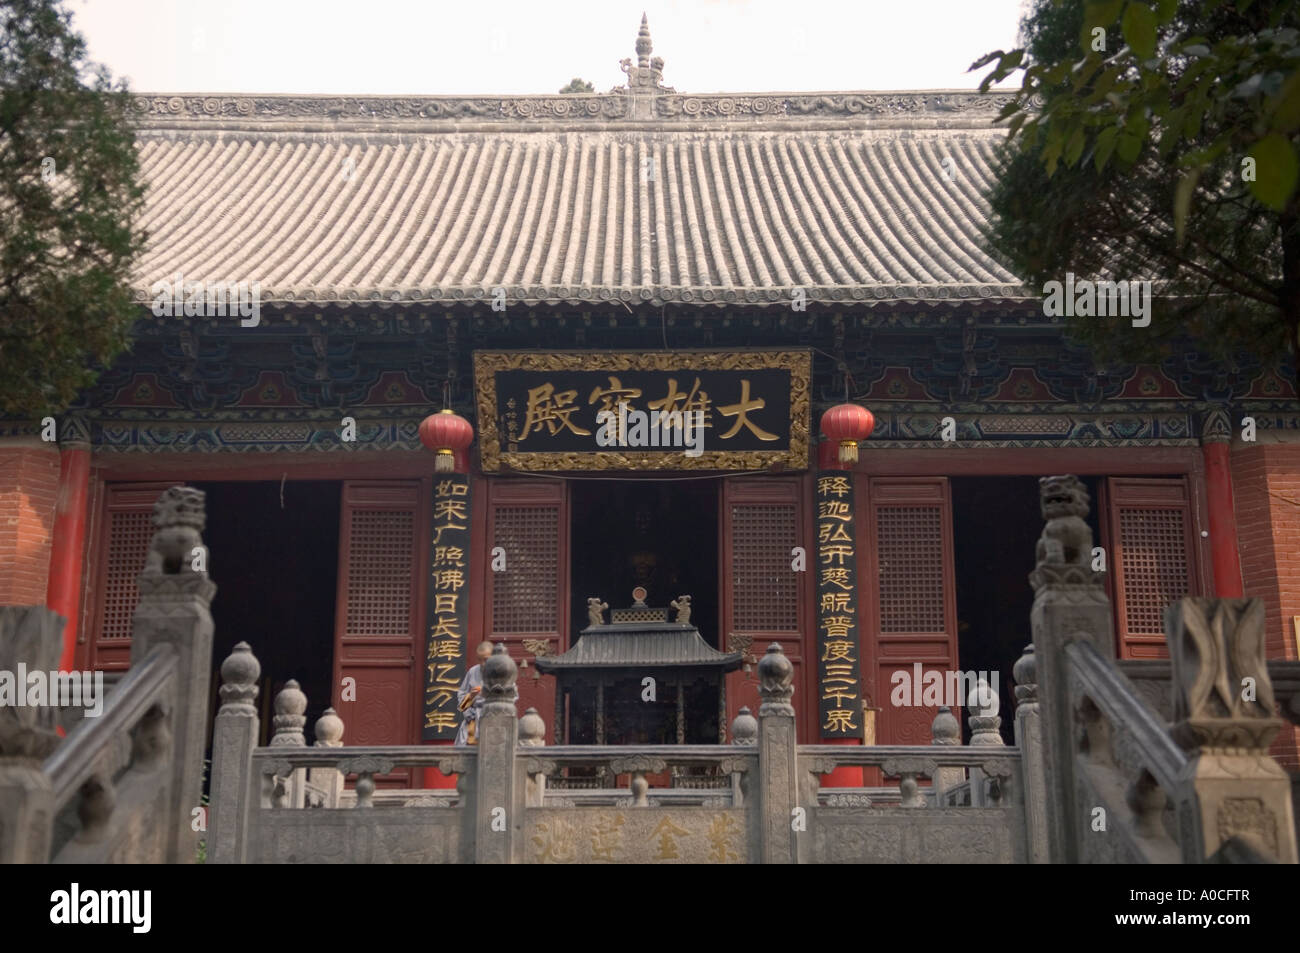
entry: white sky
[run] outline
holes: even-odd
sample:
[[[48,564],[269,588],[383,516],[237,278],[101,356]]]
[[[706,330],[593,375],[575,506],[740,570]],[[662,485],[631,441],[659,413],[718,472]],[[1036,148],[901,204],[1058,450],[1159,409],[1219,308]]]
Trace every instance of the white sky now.
[[[139,92],[234,92],[354,94],[554,93],[574,75],[593,82],[600,93],[624,82],[618,61],[635,56],[634,43],[643,9],[648,15],[656,55],[665,58],[665,83],[683,92],[974,88],[985,71],[964,72],[984,52],[1014,46],[1022,0],[485,0],[67,0],[77,29],[86,37],[92,59],[106,64]]]

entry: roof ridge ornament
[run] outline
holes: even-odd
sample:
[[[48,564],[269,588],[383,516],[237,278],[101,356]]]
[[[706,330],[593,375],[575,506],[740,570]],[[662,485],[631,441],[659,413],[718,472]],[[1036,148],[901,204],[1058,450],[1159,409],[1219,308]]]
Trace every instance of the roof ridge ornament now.
[[[631,58],[626,58],[620,61],[620,67],[628,76],[627,85],[616,88],[621,91],[652,90],[667,92],[676,92],[671,88],[663,85],[662,76],[664,61],[662,57],[651,57],[653,46],[647,16],[643,13],[635,44],[637,56],[637,64],[633,67]]]

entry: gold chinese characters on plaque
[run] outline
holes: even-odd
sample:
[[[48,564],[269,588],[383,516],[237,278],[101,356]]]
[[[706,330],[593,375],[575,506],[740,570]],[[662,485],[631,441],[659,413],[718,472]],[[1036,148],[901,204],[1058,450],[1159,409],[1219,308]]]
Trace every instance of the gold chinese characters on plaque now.
[[[811,353],[803,350],[746,350],[740,351],[606,352],[476,352],[474,357],[483,470],[754,470],[778,466],[795,471],[808,467]]]

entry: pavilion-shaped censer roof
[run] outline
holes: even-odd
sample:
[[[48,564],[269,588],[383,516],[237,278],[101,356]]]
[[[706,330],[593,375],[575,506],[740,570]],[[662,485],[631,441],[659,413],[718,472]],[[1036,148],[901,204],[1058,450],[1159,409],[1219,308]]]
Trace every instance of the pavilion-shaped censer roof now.
[[[743,661],[740,653],[722,653],[707,644],[696,627],[690,623],[690,596],[681,596],[664,609],[645,604],[645,590],[639,587],[633,593],[633,605],[624,609],[614,609],[609,624],[603,621],[604,602],[598,599],[588,599],[589,625],[581,631],[577,644],[558,656],[538,656],[536,666],[542,672],[559,676],[595,670],[608,674],[613,670],[632,670],[628,674],[639,674],[651,670],[712,670],[721,674],[739,669]],[[675,621],[669,618],[672,609],[677,611]]]

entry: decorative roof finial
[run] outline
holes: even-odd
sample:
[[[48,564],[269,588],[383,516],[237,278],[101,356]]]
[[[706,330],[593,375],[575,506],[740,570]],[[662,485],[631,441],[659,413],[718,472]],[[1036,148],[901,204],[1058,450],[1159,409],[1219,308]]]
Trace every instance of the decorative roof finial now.
[[[647,15],[643,14],[635,45],[637,57],[635,67],[632,58],[625,58],[620,61],[620,68],[629,77],[626,86],[615,88],[619,91],[627,91],[639,95],[653,95],[658,92],[676,92],[671,87],[663,86],[662,79],[664,62],[662,57],[652,57],[653,45],[650,34]],[[632,105],[630,115],[639,118],[650,118],[652,107],[648,101]]]
[[[647,70],[650,66],[650,57],[653,47],[646,15],[644,11],[636,41],[636,51],[638,55],[638,67]]]

